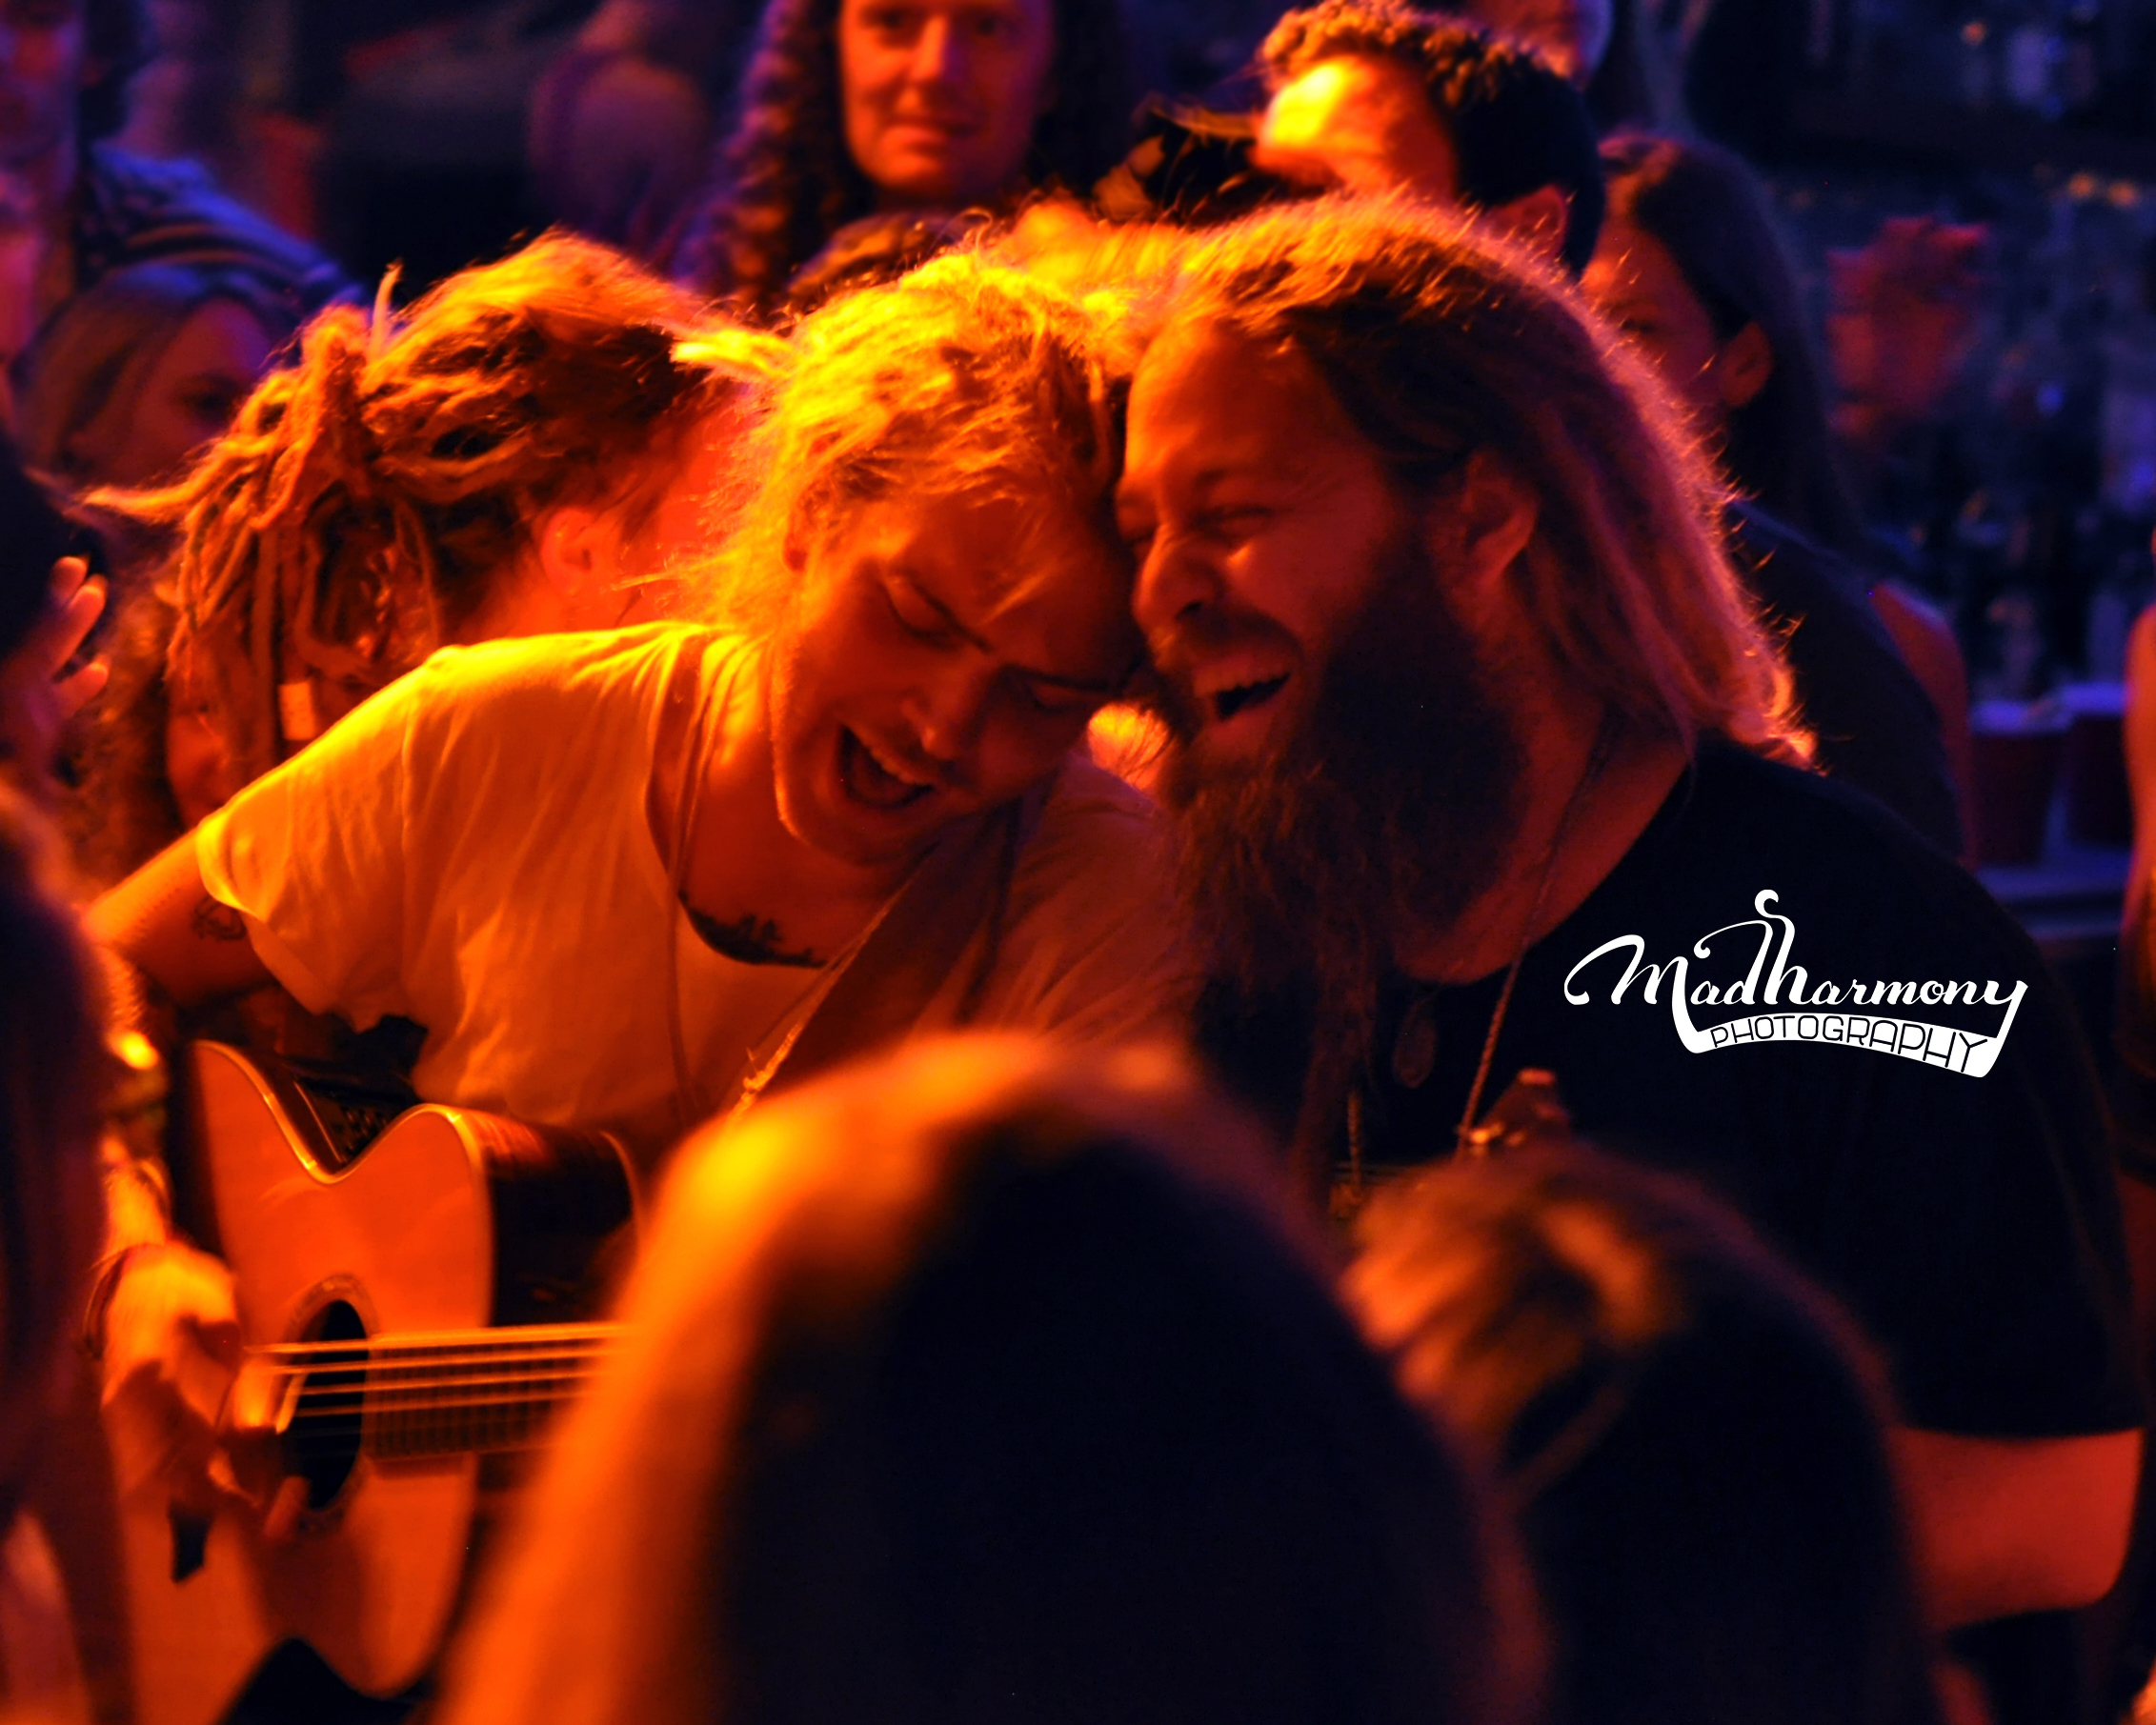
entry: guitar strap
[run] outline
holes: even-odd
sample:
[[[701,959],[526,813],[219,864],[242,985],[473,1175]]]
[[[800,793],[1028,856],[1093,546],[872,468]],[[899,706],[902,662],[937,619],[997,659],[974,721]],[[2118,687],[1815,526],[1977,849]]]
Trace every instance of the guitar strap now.
[[[1022,802],[994,812],[945,835],[922,861],[857,950],[841,966],[826,991],[771,1059],[743,1081],[734,1108],[743,1108],[759,1095],[803,1082],[867,1050],[895,1043],[926,1023],[963,1024],[976,1009],[998,947],[1018,853],[1033,805],[1046,799],[1038,790]]]

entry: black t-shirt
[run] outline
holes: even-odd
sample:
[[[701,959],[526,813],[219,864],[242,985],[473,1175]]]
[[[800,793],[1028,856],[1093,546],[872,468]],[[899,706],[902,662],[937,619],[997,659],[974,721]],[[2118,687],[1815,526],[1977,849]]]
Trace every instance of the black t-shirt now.
[[[2072,1012],[2030,941],[1971,877],[1860,792],[1712,743],[1624,858],[1587,901],[1527,954],[1497,1044],[1481,1113],[1528,1067],[1552,1071],[1576,1128],[1612,1151],[1701,1179],[1853,1311],[1885,1356],[1904,1417],[1919,1427],[1976,1436],[2073,1435],[2133,1428],[2145,1415],[2130,1349],[2126,1273],[2102,1101]],[[1365,1092],[1364,1152],[1374,1164],[1421,1162],[1450,1152],[1501,988],[1501,973],[1455,989],[1387,979]],[[1953,1638],[1985,1677],[2000,1725],[2054,1725],[2080,1715],[2071,1616],[2043,1614],[1984,1625]],[[1283,1127],[1296,1117],[1307,1033],[1291,1007],[1201,1020],[1200,1037],[1231,1083]],[[1681,956],[1691,1052],[1672,1006]],[[1391,1070],[1420,1053],[1427,1075],[1411,1089]],[[1435,1038],[1400,1035],[1419,1000]],[[1632,957],[1636,935],[1641,968],[1613,1004]],[[1650,1002],[1651,965],[1665,967]]]
[[[1973,879],[1861,795],[1724,745],[1710,745],[1615,872],[1525,959],[1497,1046],[1482,1110],[1526,1067],[1551,1070],[1577,1129],[1612,1150],[1701,1178],[1851,1308],[1886,1356],[1904,1416],[1920,1427],[1967,1434],[2033,1437],[2135,1427],[2144,1414],[2127,1342],[2126,1279],[2102,1105],[2076,1023],[2034,947]],[[1435,992],[1398,978],[1386,984],[1365,1113],[1365,1144],[1373,1163],[1415,1163],[1449,1151],[1501,986],[1496,976]],[[1391,1071],[1404,1015],[1423,996],[1437,1034],[1426,1079],[1410,1090]],[[1693,1053],[1685,1046],[1671,1001],[1681,957]],[[2019,1004],[1984,1076],[1977,1067],[2022,984]],[[1901,1041],[1928,1060],[1884,1052],[1883,1041]],[[1875,1000],[1874,984],[1900,985],[1900,999]],[[1613,1004],[1633,953],[1641,967]]]

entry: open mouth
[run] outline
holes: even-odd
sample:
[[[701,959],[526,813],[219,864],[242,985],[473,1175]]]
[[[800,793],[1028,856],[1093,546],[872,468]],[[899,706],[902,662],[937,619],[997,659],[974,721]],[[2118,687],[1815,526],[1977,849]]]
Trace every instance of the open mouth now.
[[[1261,706],[1276,696],[1287,683],[1288,676],[1284,673],[1279,676],[1214,691],[1209,696],[1217,722],[1226,722],[1239,713]]]
[[[888,812],[903,809],[928,796],[935,789],[934,784],[917,779],[880,758],[868,744],[847,728],[839,728],[839,775],[849,797],[873,809]]]

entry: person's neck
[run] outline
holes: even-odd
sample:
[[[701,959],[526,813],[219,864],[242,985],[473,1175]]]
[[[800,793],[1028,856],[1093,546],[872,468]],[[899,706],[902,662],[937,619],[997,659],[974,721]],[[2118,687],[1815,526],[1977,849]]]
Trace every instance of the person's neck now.
[[[1625,725],[1596,701],[1548,708],[1524,723],[1521,740],[1528,785],[1515,837],[1493,874],[1494,883],[1442,928],[1421,922],[1408,910],[1394,942],[1394,962],[1409,975],[1429,982],[1466,983],[1501,972],[1521,952],[1554,930],[1593,893],[1651,823],[1688,763],[1682,744]]]
[[[833,856],[807,844],[787,826],[778,808],[769,699],[768,656],[759,653],[755,664],[731,683],[723,709],[710,715],[710,733],[682,893],[690,908],[722,925],[774,926],[778,946],[826,958],[844,949],[904,880],[915,858],[864,866]]]

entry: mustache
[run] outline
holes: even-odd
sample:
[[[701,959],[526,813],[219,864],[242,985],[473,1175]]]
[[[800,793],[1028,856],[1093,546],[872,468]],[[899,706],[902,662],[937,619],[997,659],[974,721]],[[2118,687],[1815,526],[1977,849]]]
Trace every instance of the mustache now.
[[[1147,658],[1135,675],[1124,696],[1158,716],[1179,741],[1190,742],[1212,715],[1204,699],[1196,693],[1196,661],[1202,656],[1245,648],[1271,648],[1297,661],[1302,657],[1300,645],[1290,632],[1269,618],[1232,607],[1206,607],[1147,635]]]

